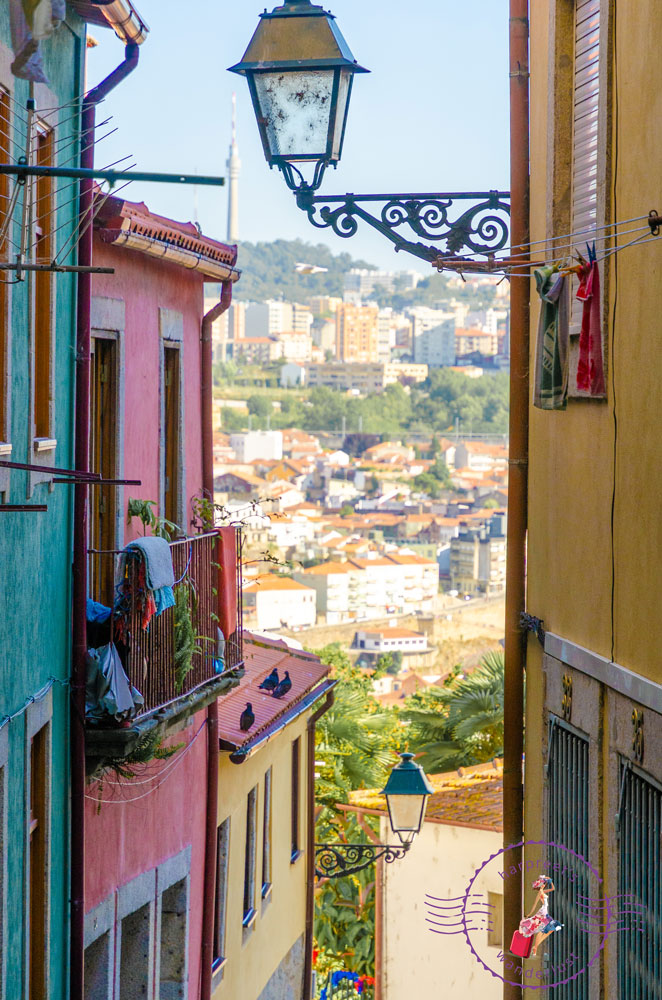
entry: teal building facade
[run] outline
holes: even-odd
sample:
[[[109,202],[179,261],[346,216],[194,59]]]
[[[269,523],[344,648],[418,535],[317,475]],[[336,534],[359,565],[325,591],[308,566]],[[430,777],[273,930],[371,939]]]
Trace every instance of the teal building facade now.
[[[70,864],[69,781],[69,679],[71,671],[72,486],[54,483],[58,469],[73,469],[76,277],[73,273],[1,271],[0,293],[0,460],[35,466],[34,470],[0,468],[0,683],[0,995],[18,1000],[59,1000],[68,994]],[[17,75],[26,71],[18,64],[16,19],[22,4],[0,3],[0,162],[16,162],[22,155],[38,166],[77,166],[80,162],[80,99],[84,82],[85,26],[68,4],[52,2],[53,17],[65,17],[41,43],[35,57],[43,63],[42,81],[30,81]],[[13,177],[0,177],[0,262],[74,263],[78,221],[78,183],[47,178],[18,185]]]

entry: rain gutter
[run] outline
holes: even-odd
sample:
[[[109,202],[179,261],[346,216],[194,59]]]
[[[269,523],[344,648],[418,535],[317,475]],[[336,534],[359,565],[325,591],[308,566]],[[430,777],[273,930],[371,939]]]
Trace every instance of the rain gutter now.
[[[320,685],[307,695],[287,713],[275,722],[256,738],[239,749],[235,745],[220,739],[220,750],[231,750],[229,758],[233,764],[242,764],[261,748],[266,745],[288,725],[334,688],[338,682],[334,680],[327,680]]]

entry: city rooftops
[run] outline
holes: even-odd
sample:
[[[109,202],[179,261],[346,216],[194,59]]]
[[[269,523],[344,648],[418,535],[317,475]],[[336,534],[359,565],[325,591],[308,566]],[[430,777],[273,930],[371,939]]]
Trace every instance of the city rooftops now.
[[[244,587],[244,593],[253,593],[271,591],[294,591],[313,592],[312,589],[288,577],[284,577],[273,574],[264,574],[253,580]]]

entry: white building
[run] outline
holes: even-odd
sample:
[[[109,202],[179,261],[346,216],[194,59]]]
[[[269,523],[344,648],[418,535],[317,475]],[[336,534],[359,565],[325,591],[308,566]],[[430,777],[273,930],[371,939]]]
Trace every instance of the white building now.
[[[283,436],[281,431],[247,431],[249,432],[232,434],[230,438],[230,446],[235,452],[239,464],[251,464],[257,460],[274,460],[279,461],[283,456]]]
[[[455,314],[425,307],[416,307],[410,311],[412,326],[413,355],[415,363],[426,364],[431,367],[451,366],[455,364],[456,354],[455,339],[456,319]]]
[[[245,585],[243,592],[244,613],[250,625],[262,631],[275,630],[282,628],[304,628],[313,626],[316,621],[316,591],[292,579],[270,574],[259,577]]]
[[[232,353],[230,345],[245,338],[245,328],[246,302],[233,302],[229,309],[212,324],[213,357],[215,361],[225,362]],[[204,307],[206,313],[218,304],[218,297],[205,296]]]
[[[324,616],[326,623],[332,625],[351,620],[350,603],[350,580],[353,570],[348,563],[329,562],[294,573],[295,580],[316,591],[317,599],[316,603],[318,616]]]
[[[495,762],[431,777],[434,790],[428,802],[425,820],[404,861],[383,866],[377,889],[375,936],[384,961],[376,971],[383,1000],[402,1000],[407,997],[460,997],[464,1000],[501,1000],[504,984],[498,975],[521,982],[525,973],[531,976],[524,981],[537,983],[531,963],[522,963],[508,953],[514,927],[503,928],[502,913],[504,882],[498,870],[507,864],[487,861],[502,847],[502,767]],[[350,800],[352,810],[377,809],[380,813],[380,843],[388,843],[391,834],[384,798],[372,791],[353,791]],[[473,877],[472,917],[465,918],[475,955],[462,935],[453,935],[452,907],[458,905]],[[477,954],[487,969],[477,962]]]
[[[395,626],[378,631],[372,631],[360,630],[356,632],[353,644],[354,648],[380,654],[386,653],[401,652],[405,655],[426,652],[428,648],[427,636],[422,633]]]
[[[245,316],[245,338],[262,337],[268,337],[286,331],[294,330],[294,322],[293,307],[291,303],[277,300],[268,300],[263,303],[251,303],[247,305]]]
[[[306,370],[304,366],[291,362],[289,362],[281,366],[280,375],[280,387],[287,388],[305,385]]]

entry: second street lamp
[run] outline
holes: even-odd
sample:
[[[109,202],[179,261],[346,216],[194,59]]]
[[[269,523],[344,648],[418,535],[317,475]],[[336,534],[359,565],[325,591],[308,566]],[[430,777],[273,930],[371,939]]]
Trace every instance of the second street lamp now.
[[[402,845],[360,844],[347,844],[340,842],[332,844],[315,844],[316,876],[326,878],[336,878],[352,874],[367,868],[381,858],[389,863],[404,857],[422,826],[428,799],[433,789],[421,766],[414,763],[414,754],[402,752],[400,762],[394,767],[382,792],[386,799],[391,829],[400,839]]]
[[[316,228],[331,228],[336,235],[346,239],[357,233],[360,221],[377,230],[393,244],[396,251],[403,250],[436,265],[455,259],[462,249],[488,258],[506,247],[509,235],[509,193],[500,191],[447,193],[410,193],[327,196],[317,194],[328,165],[336,166],[341,157],[354,74],[367,72],[354,58],[332,14],[309,0],[288,0],[269,13],[264,12],[241,62],[230,68],[247,78],[266,159],[271,167],[278,166],[301,208]],[[415,236],[436,242],[445,241],[444,249],[406,238],[401,229],[409,228]],[[305,164],[313,166],[309,181],[304,174]]]

